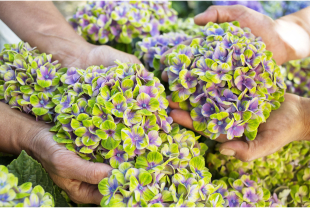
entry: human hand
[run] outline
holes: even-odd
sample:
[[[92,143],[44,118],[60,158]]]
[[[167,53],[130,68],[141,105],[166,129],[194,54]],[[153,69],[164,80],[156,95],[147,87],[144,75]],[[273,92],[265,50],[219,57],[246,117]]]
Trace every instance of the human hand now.
[[[106,45],[100,45],[102,46],[95,45],[88,43],[84,40],[78,40],[79,43],[75,44],[75,49],[68,51],[62,51],[66,54],[55,54],[56,58],[61,58],[61,62],[62,66],[67,67],[76,67],[80,68],[85,69],[90,66],[94,65],[98,65],[109,66],[114,65],[116,60],[120,60],[122,62],[126,62],[142,64],[136,56],[123,52]]]
[[[246,141],[245,138],[236,138],[230,141],[226,139],[226,135],[222,135],[216,140],[222,142],[219,150],[221,154],[233,156],[243,161],[250,161],[273,153],[292,141],[299,140],[310,140],[309,136],[310,112],[309,108],[310,100],[307,98],[302,98],[296,95],[286,93],[285,96],[285,101],[282,103],[280,108],[275,111],[272,111],[266,123],[264,123],[259,126],[256,138],[252,141]],[[189,112],[179,109],[178,103],[173,102],[169,98],[169,106],[173,109],[170,114],[174,121],[187,128],[194,130],[192,120]]]
[[[99,205],[102,197],[98,189],[98,184],[103,178],[107,177],[109,172],[112,168],[108,165],[103,163],[96,163],[84,160],[77,155],[77,154],[66,149],[64,145],[59,144],[53,140],[53,133],[49,132],[50,125],[42,124],[38,130],[35,136],[25,141],[28,143],[28,152],[41,163],[56,185],[65,191],[73,202],[80,204],[95,204]]]

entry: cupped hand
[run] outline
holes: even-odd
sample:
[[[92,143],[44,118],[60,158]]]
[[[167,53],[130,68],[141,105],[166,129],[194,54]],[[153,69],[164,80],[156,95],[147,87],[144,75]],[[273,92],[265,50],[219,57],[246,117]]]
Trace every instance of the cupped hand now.
[[[30,151],[33,156],[41,163],[52,179],[54,183],[65,191],[73,202],[80,204],[95,204],[99,205],[102,197],[98,189],[98,184],[103,178],[107,177],[109,172],[112,168],[108,164],[90,162],[80,158],[77,154],[66,149],[64,145],[59,144],[53,140],[53,133],[48,131],[51,126],[44,124],[35,136],[28,142],[31,149]]]
[[[222,135],[216,140],[222,143],[219,150],[221,154],[233,156],[243,161],[250,161],[273,153],[292,141],[301,140],[309,140],[309,135],[310,127],[309,129],[310,111],[308,108],[310,102],[308,98],[302,98],[296,95],[285,93],[285,101],[282,103],[280,108],[271,112],[270,116],[267,120],[267,122],[260,125],[258,131],[256,138],[252,141],[248,141],[243,138],[235,138],[232,140],[227,140],[226,135]],[[169,98],[169,106],[173,109],[170,114],[174,121],[175,122],[183,126],[194,130],[192,120],[189,112],[179,109],[178,103],[173,102]]]
[[[63,58],[61,63],[63,67],[76,67],[80,68],[85,69],[90,66],[95,65],[102,65],[106,67],[108,66],[115,65],[115,61],[118,60],[122,62],[126,62],[142,64],[137,57],[131,54],[126,53],[118,50],[106,45],[99,45],[101,46],[91,44],[86,42],[87,41],[82,40],[76,50],[71,53],[73,54],[62,54],[67,58]]]

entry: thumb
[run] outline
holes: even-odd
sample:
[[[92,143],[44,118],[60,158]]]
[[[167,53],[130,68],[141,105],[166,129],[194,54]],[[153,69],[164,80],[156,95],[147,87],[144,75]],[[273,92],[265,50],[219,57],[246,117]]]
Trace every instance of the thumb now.
[[[232,6],[210,6],[206,11],[195,16],[194,20],[197,25],[205,26],[208,22],[220,23],[234,21],[247,10],[247,8],[243,6],[239,5],[234,5]]]
[[[109,54],[106,54],[112,62],[111,65],[116,64],[114,63],[115,59],[117,59],[122,62],[125,62],[141,64],[141,63],[137,57],[135,56],[113,48],[110,48],[110,50],[108,50],[105,52]]]
[[[278,140],[270,133],[268,132],[264,132],[260,134],[253,140],[251,141],[239,141],[237,140],[233,141],[229,141],[222,144],[221,145],[219,150],[221,154],[229,156],[233,156],[245,162],[248,162],[258,158],[266,156],[272,154],[277,151],[283,146],[285,145],[284,141]]]
[[[85,182],[91,184],[98,184],[103,178],[107,177],[109,173],[112,169],[112,167],[106,164],[102,163],[97,163],[85,160],[81,158],[73,152],[69,154],[67,151],[65,155],[61,156],[61,160],[55,162],[55,165],[56,169],[55,174],[61,177],[70,179],[74,179]]]

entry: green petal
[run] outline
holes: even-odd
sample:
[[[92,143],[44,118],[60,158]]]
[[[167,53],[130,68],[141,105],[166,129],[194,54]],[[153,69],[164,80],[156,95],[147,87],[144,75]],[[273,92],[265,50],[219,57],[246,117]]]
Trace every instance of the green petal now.
[[[38,108],[34,107],[36,108],[32,108],[33,113],[38,116],[41,116],[46,114],[47,112],[48,114],[48,109],[42,108]]]
[[[158,164],[163,161],[163,156],[158,152],[151,152],[149,153],[148,153],[147,157],[147,161],[150,162],[156,162],[154,163]]]
[[[150,173],[148,172],[142,172],[144,173],[140,173],[139,176],[139,180],[142,185],[145,186],[151,183],[152,181],[152,177]]]
[[[107,120],[101,124],[100,127],[102,130],[115,130],[116,128],[116,124],[114,122]]]

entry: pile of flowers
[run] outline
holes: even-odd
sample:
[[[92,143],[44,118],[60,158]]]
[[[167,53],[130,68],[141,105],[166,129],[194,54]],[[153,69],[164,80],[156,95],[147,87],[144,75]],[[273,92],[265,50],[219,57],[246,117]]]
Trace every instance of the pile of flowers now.
[[[51,194],[44,191],[43,187],[39,186],[32,187],[32,183],[28,182],[18,186],[18,178],[11,173],[9,173],[8,168],[0,164],[0,207],[54,207],[54,200]]]
[[[205,166],[205,159],[202,157],[207,149],[206,144],[198,144],[198,139],[192,131],[179,130],[177,126],[170,132],[172,133],[161,137],[161,143],[156,150],[148,150],[134,159],[133,161],[120,164],[118,169],[113,170],[110,177],[102,180],[99,184],[99,191],[104,195],[100,206],[113,206],[130,207],[137,206],[141,207],[146,206],[182,206],[191,207],[199,205],[204,206],[216,205],[222,206],[224,202],[221,195],[214,192],[219,188],[211,184],[211,174]]]
[[[218,180],[214,180],[211,182],[219,187],[216,192],[221,194],[225,202],[224,206],[231,207],[283,207],[284,203],[278,199],[278,195],[275,193],[271,194],[269,190],[263,187],[262,181],[258,178],[254,176],[245,174],[240,175],[236,172],[232,172],[228,177],[224,177]]]
[[[101,202],[101,206],[108,207],[116,206],[125,207],[163,206],[180,207],[217,207],[258,206],[281,206],[281,202],[273,199],[278,197],[275,193],[272,197],[268,190],[262,187],[262,184],[246,175],[240,176],[236,173],[237,178],[223,178],[219,180],[215,180],[211,182],[211,174],[205,166],[205,162],[203,155],[206,150],[206,146],[197,142],[197,138],[193,132],[184,130],[179,131],[173,130],[162,142],[158,151],[149,151],[139,156],[134,161],[121,163],[118,169],[114,169],[109,177],[102,180],[99,184],[99,190],[104,196]]]
[[[310,88],[310,57],[302,59],[291,61],[288,62],[283,65],[283,71],[282,71],[285,78],[285,82],[287,86],[287,92],[296,94],[300,96],[306,97],[310,96],[309,92]]]
[[[236,172],[241,175],[246,174],[260,178],[263,182],[264,188],[268,188],[269,190],[273,190],[279,186],[286,185],[291,181],[295,179],[296,173],[306,164],[310,164],[310,142],[306,141],[298,141],[290,143],[277,152],[268,156],[254,160],[250,162],[243,162],[233,157],[229,156],[221,155],[218,151],[218,145],[215,153],[209,153],[206,157],[207,166],[214,175],[222,176],[229,176],[232,172]]]
[[[136,45],[137,50],[136,55],[139,59],[143,57],[144,64],[150,69],[153,69],[163,71],[165,67],[165,65],[161,64],[160,61],[161,56],[168,50],[173,47],[178,45],[184,41],[189,39],[192,37],[183,33],[169,32],[170,33],[165,33],[162,35],[151,37],[145,38],[141,41],[136,43],[137,47]]]
[[[35,48],[30,47],[28,43],[21,42],[18,44],[7,44],[0,54],[0,101],[4,102],[15,108],[22,110],[26,113],[30,113],[36,116],[37,120],[43,120],[49,122],[54,121],[55,113],[54,109],[55,105],[52,100],[54,96],[61,93],[59,86],[60,84],[60,77],[64,69],[61,69],[58,61],[52,61],[52,54],[39,53]]]
[[[161,1],[157,2],[149,1],[134,1],[130,2],[122,1],[101,1],[99,2],[90,2],[80,7],[69,21],[76,31],[87,40],[94,43],[104,44],[114,40],[119,43],[130,44],[133,38],[141,38],[159,35],[161,31],[164,31],[177,21],[177,12],[171,8],[171,3],[167,1]]]
[[[249,140],[253,140],[256,136],[259,124],[266,121],[269,116],[271,111],[280,108],[280,103],[284,101],[285,84],[280,69],[272,58],[272,53],[266,50],[266,45],[252,34],[249,28],[241,29],[238,22],[217,24],[210,22],[203,28],[204,38],[195,38],[189,46],[181,44],[177,46],[175,50],[166,56],[165,64],[167,65],[166,70],[168,74],[170,89],[172,92],[172,100],[179,103],[182,109],[191,111],[191,115],[195,130],[200,131],[212,139],[216,139],[221,134],[227,134],[227,138],[241,137],[244,133]]]

